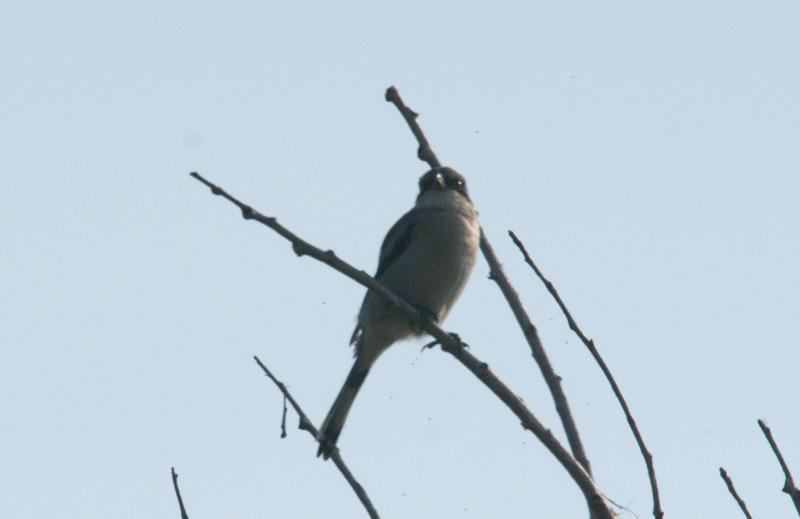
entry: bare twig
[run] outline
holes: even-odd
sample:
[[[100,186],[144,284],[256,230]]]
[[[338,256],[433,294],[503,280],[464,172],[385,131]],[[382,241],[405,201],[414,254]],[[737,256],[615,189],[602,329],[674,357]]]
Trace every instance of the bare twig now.
[[[282,439],[287,437],[286,427],[287,407],[287,399],[284,394],[283,403],[282,415],[281,424],[281,437]]]
[[[490,267],[489,277],[496,282],[506,299],[529,345],[533,357],[537,364],[550,391],[574,456],[590,474],[591,472],[590,462],[584,450],[576,424],[572,415],[568,401],[561,385],[562,378],[555,372],[538,335],[537,329],[530,319],[522,304],[518,294],[506,276],[503,268],[496,256],[490,243],[481,229],[481,249]]]
[[[179,488],[177,480],[178,476],[173,466],[171,469],[171,473],[174,490],[176,494],[180,510],[181,515],[181,519],[189,519],[188,515],[185,508]]]
[[[340,456],[338,449],[334,449],[331,453],[330,458],[351,487],[359,499],[369,515],[371,519],[379,519],[379,516],[365,490],[355,478]],[[282,382],[278,380],[264,364],[260,360],[257,356],[253,356],[255,361],[265,374],[278,388],[282,393],[284,397],[284,401],[288,400],[299,417],[299,423],[298,427],[302,430],[307,431],[316,440],[318,436],[318,431]]]
[[[419,159],[429,164],[430,168],[440,168],[441,164],[420,127],[416,121],[418,114],[409,108],[403,101],[395,87],[391,86],[387,90],[385,94],[386,101],[393,103],[401,113],[415,137],[419,145],[417,155]]]
[[[763,420],[759,419],[758,424],[766,437],[774,453],[777,458],[785,476],[785,482],[782,490],[789,495],[799,515],[800,515],[800,490],[795,485],[791,473],[787,464],[784,459],[782,454],[773,437],[770,429]]]
[[[729,492],[734,498],[747,519],[753,519],[744,501],[738,494],[731,479],[728,475],[724,468],[720,467],[719,472],[721,477],[724,481],[727,487]]]
[[[653,514],[656,519],[661,519],[664,514],[661,508],[659,491],[652,456],[646,446],[637,424],[622,393],[611,372],[592,340],[585,335],[576,322],[551,281],[546,278],[534,262],[523,244],[518,238],[513,231],[508,231],[511,239],[521,252],[525,261],[533,270],[555,300],[566,318],[569,328],[577,335],[589,351],[601,369],[612,389],[624,412],[628,424],[635,438],[645,462],[650,483],[653,503]]]
[[[512,391],[489,370],[488,365],[478,360],[462,347],[461,341],[445,332],[429,319],[425,318],[418,310],[401,299],[395,294],[362,270],[356,269],[346,262],[340,259],[331,251],[324,251],[306,242],[278,223],[276,219],[261,214],[232,196],[197,173],[191,173],[192,176],[210,188],[214,194],[221,196],[240,208],[245,219],[253,219],[269,227],[292,243],[293,250],[299,255],[308,255],[329,266],[383,297],[394,305],[404,314],[437,340],[444,350],[452,355],[475,375],[510,408],[521,421],[524,428],[530,430],[558,460],[575,482],[583,494],[593,515],[601,519],[612,519],[613,515],[604,498],[589,474],[556,439],[549,430],[543,426]],[[289,394],[284,392],[292,405],[297,409],[296,404]],[[310,422],[301,415],[301,429],[304,421],[310,426]]]
[[[480,247],[490,269],[489,277],[497,283],[513,312],[550,391],[557,411],[565,431],[572,453],[590,475],[591,467],[583,446],[565,394],[561,385],[561,377],[556,374],[538,336],[538,332],[525,310],[517,293],[510,283],[485,234],[481,228]],[[390,87],[386,93],[386,100],[394,104],[398,109],[413,133],[419,145],[418,157],[434,168],[441,165],[417,121],[418,114],[406,106],[395,87]]]

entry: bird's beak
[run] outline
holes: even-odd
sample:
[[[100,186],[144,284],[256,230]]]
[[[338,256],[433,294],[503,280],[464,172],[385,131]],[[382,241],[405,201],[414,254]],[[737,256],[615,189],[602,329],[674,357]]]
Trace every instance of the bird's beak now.
[[[437,189],[445,189],[445,182],[443,177],[441,173],[437,173],[436,178],[435,176],[434,187]]]

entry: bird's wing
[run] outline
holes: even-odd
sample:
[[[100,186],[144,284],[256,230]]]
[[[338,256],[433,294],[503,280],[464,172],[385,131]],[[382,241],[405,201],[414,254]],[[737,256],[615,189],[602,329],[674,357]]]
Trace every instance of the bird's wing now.
[[[420,210],[412,209],[397,221],[388,232],[381,247],[378,268],[374,278],[379,279],[382,275],[403,253],[412,241],[420,214]]]
[[[381,247],[378,267],[374,277],[379,280],[382,275],[404,252],[413,240],[418,220],[421,214],[420,209],[412,209],[397,221],[388,232]],[[362,331],[362,327],[357,324],[351,337],[350,344],[358,344]]]

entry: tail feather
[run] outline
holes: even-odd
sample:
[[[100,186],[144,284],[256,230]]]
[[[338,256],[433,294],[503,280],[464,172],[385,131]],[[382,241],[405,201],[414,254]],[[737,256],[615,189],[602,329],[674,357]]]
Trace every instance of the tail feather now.
[[[335,448],[337,440],[340,434],[352,405],[359,390],[364,382],[369,371],[370,366],[356,360],[320,429],[318,440],[319,442],[318,456],[328,459]]]

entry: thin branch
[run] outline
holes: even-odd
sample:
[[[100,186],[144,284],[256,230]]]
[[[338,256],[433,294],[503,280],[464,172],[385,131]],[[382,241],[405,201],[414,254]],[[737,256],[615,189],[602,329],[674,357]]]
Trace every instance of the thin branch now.
[[[561,384],[562,379],[555,371],[539,338],[537,329],[530,319],[522,304],[518,294],[506,276],[503,268],[496,256],[492,246],[481,229],[481,249],[490,267],[489,277],[496,282],[506,299],[529,345],[533,357],[537,364],[550,391],[574,456],[591,475],[590,463],[583,447],[582,442],[567,399]]]
[[[552,282],[546,278],[534,262],[523,244],[518,238],[513,231],[509,231],[509,235],[522,254],[525,262],[530,266],[555,300],[566,318],[569,328],[577,335],[589,351],[603,372],[624,412],[628,424],[635,438],[645,462],[650,483],[653,503],[653,514],[656,519],[661,519],[664,514],[661,508],[659,491],[652,456],[646,446],[637,424],[621,391],[614,377],[595,345],[592,339],[588,338],[582,331],[566,306]]]
[[[338,449],[334,449],[330,456],[337,468],[351,487],[359,499],[369,515],[371,519],[381,519],[374,507],[365,490],[355,478],[340,456]],[[316,440],[318,436],[318,431],[282,382],[278,380],[264,364],[260,360],[257,356],[253,356],[255,361],[265,374],[277,387],[282,393],[284,397],[284,401],[288,400],[299,417],[299,429],[306,431]]]
[[[230,195],[197,173],[191,173],[192,176],[210,188],[214,194],[221,196],[240,208],[245,219],[253,219],[269,227],[292,243],[293,251],[299,255],[308,255],[329,266],[383,297],[394,305],[411,320],[417,323],[441,345],[443,350],[451,354],[474,374],[511,409],[521,421],[524,428],[528,429],[537,437],[562,465],[575,482],[583,494],[594,517],[601,519],[612,519],[613,515],[604,498],[589,474],[525,406],[519,398],[489,370],[488,365],[474,357],[464,348],[459,340],[444,331],[414,308],[362,270],[358,270],[336,256],[333,251],[324,251],[306,242],[278,223],[275,218],[265,216]],[[297,409],[295,401],[285,392],[291,404]],[[301,428],[304,420],[301,414]],[[305,422],[310,425],[306,417]]]
[[[287,437],[286,427],[287,407],[287,400],[284,395],[283,402],[282,414],[281,425],[281,437],[282,439]]]
[[[782,491],[789,495],[799,515],[800,515],[800,490],[795,484],[788,466],[784,459],[782,454],[773,437],[770,429],[763,420],[759,419],[758,424],[766,437],[772,449],[780,464],[785,476],[785,482]]]
[[[724,481],[727,487],[729,492],[734,498],[747,519],[752,519],[746,504],[742,498],[738,494],[731,479],[728,475],[724,468],[720,467],[719,472],[721,477]]]
[[[555,406],[565,431],[572,453],[590,475],[591,467],[585,451],[566,396],[561,385],[561,377],[556,374],[538,336],[537,330],[531,321],[521,302],[520,298],[508,279],[485,233],[481,230],[480,248],[490,268],[489,278],[496,282],[506,299],[529,345],[533,357],[537,363],[553,398]],[[429,164],[433,168],[441,165],[417,121],[418,114],[406,106],[395,87],[390,87],[386,93],[386,100],[393,103],[398,109],[413,133],[419,145],[418,157]]]
[[[416,120],[419,115],[409,108],[403,101],[395,87],[391,86],[387,90],[385,94],[386,101],[393,103],[406,121],[408,125],[415,137],[419,145],[417,155],[419,159],[429,164],[432,169],[441,167],[441,164]]]
[[[178,485],[177,478],[178,480],[178,475],[173,466],[171,469],[171,473],[174,490],[176,494],[180,510],[181,515],[181,519],[190,519],[186,511],[182,498]]]

